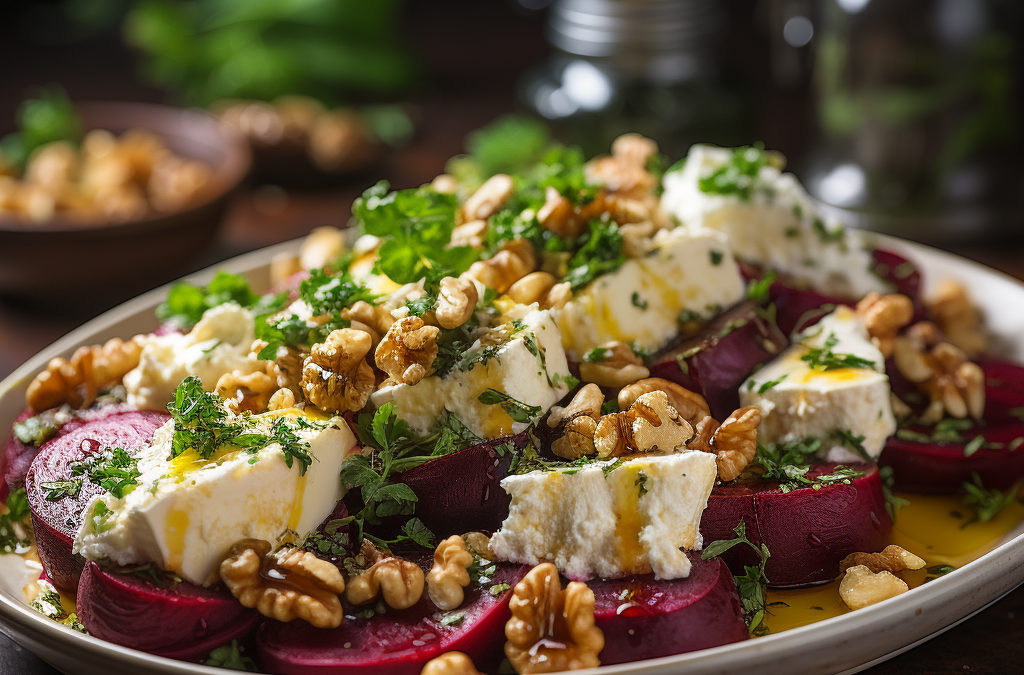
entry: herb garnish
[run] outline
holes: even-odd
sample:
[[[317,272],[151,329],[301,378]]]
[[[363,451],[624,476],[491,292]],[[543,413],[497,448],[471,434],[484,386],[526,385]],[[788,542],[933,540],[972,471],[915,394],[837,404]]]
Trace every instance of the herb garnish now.
[[[980,476],[977,472],[972,472],[972,482],[965,481],[962,485],[967,494],[963,497],[963,503],[974,510],[975,516],[960,527],[963,528],[977,521],[984,522],[990,521],[1012,502],[1016,495],[1016,490],[1009,490],[1005,493],[996,489],[988,490],[984,488]]]
[[[638,498],[641,498],[649,492],[648,483],[648,477],[644,471],[641,470],[637,472],[637,477],[634,483],[634,485],[638,487]]]
[[[277,295],[258,296],[252,291],[247,279],[243,276],[220,270],[206,287],[199,287],[183,282],[176,283],[170,289],[167,300],[157,307],[156,314],[158,318],[173,325],[182,330],[188,330],[200,320],[205,311],[228,302],[235,302],[244,308],[252,307],[257,314],[267,313],[280,308],[288,298],[285,294]]]
[[[242,649],[238,644],[237,640],[233,640],[230,644],[224,645],[213,650],[204,662],[205,665],[227,669],[250,672],[256,672],[256,666],[254,661],[250,658],[242,655]]]
[[[788,377],[788,374],[782,374],[779,378],[762,383],[757,389],[757,393],[762,395],[779,384]],[[748,389],[752,389],[755,383],[752,379],[748,385]]]
[[[852,468],[837,465],[832,473],[811,479],[806,476],[811,469],[810,460],[821,450],[822,440],[813,438],[807,438],[800,441],[782,443],[758,444],[754,461],[763,468],[761,478],[778,481],[780,491],[786,493],[795,489],[810,487],[816,489],[838,483],[848,483],[862,473]]]
[[[582,244],[568,262],[568,271],[562,280],[569,282],[574,291],[584,287],[598,277],[616,270],[627,260],[622,249],[622,238],[617,223],[595,220],[590,223],[589,231],[581,236],[579,240]]]
[[[721,555],[735,546],[741,544],[749,545],[758,554],[760,561],[758,566],[744,566],[745,574],[735,577],[736,585],[745,619],[748,625],[751,636],[761,636],[769,632],[764,619],[769,610],[767,604],[767,585],[769,581],[765,574],[765,566],[770,556],[770,552],[764,542],[758,547],[746,537],[745,522],[742,518],[733,531],[737,536],[733,539],[713,542],[704,549],[701,556],[703,560],[709,560]]]
[[[486,405],[499,405],[515,422],[526,423],[532,423],[542,412],[542,406],[530,405],[518,400],[507,394],[493,388],[488,388],[478,396],[478,401]]]
[[[812,369],[822,371],[846,368],[871,368],[875,365],[873,361],[850,354],[841,353],[837,354],[831,350],[839,341],[833,332],[825,341],[822,348],[809,348],[807,352],[801,356],[801,360],[809,364]]]
[[[0,516],[0,554],[19,553],[26,551],[31,543],[31,523],[29,519],[30,512],[25,487],[10,492],[6,500],[7,512]]]
[[[744,201],[748,201],[752,195],[755,181],[761,168],[769,164],[769,155],[765,152],[763,143],[758,143],[753,146],[746,146],[733,149],[729,161],[707,176],[699,179],[698,184],[700,191],[707,193],[723,195],[734,195]]]
[[[891,466],[879,466],[879,472],[882,484],[882,490],[885,503],[886,509],[891,519],[895,519],[897,511],[901,508],[910,504],[910,500],[895,496],[893,492],[894,480],[893,470]]]
[[[649,302],[641,297],[638,292],[634,291],[631,296],[631,304],[636,307],[642,310],[648,310]]]
[[[69,613],[62,606],[60,594],[50,582],[44,579],[37,580],[39,592],[30,604],[30,608],[59,623],[78,632],[88,633],[74,612]]]
[[[723,260],[724,252],[712,249],[709,252],[710,263],[714,266],[719,266]]]
[[[355,200],[351,211],[366,233],[379,237],[384,240],[378,251],[374,269],[400,284],[413,283],[425,278],[429,287],[445,276],[458,276],[480,257],[477,250],[469,246],[449,247],[458,204],[455,194],[439,193],[428,186],[391,192],[388,181],[380,181]]]
[[[747,291],[747,298],[759,304],[767,302],[770,296],[770,292],[771,286],[775,283],[777,276],[774,271],[769,271],[764,277],[759,280],[752,280],[748,282]]]

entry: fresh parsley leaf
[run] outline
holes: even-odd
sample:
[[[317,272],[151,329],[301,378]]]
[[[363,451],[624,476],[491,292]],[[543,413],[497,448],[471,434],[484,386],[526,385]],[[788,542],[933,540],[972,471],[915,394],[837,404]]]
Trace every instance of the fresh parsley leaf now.
[[[643,470],[637,472],[637,477],[634,484],[638,489],[638,498],[641,498],[649,492],[648,483],[648,478],[646,474]]]
[[[492,388],[489,388],[479,395],[478,400],[485,405],[499,405],[514,421],[522,423],[531,423],[541,414],[542,410],[541,406],[529,405],[518,400],[503,392]]]
[[[235,302],[244,307],[249,307],[255,304],[258,299],[244,276],[233,274],[220,270],[206,287],[197,287],[184,282],[177,283],[171,287],[167,300],[157,307],[156,314],[160,320],[170,323],[183,330],[189,329],[199,321],[206,310],[228,302]]]
[[[535,162],[539,160],[551,143],[550,132],[547,125],[540,120],[522,115],[507,115],[496,120],[484,128],[471,133],[467,136],[466,145],[469,157],[479,170],[481,177],[485,179],[497,173],[516,174],[526,170]]]
[[[374,293],[350,276],[347,272],[329,273],[323,270],[315,269],[310,272],[310,277],[301,282],[299,290],[300,298],[309,305],[314,316],[336,315],[349,308],[359,300],[372,304],[378,304],[383,296]]]
[[[963,451],[964,456],[968,457],[972,455],[985,444],[985,438],[981,435],[977,435],[966,444]]]
[[[754,549],[760,558],[759,566],[744,566],[744,575],[734,576],[744,616],[752,636],[767,634],[768,630],[764,623],[765,614],[769,613],[767,602],[767,585],[769,581],[765,574],[765,567],[771,553],[765,544],[757,546],[747,538],[745,530],[745,521],[741,519],[733,531],[737,535],[734,539],[716,541],[705,547],[702,553],[702,559],[709,560],[721,555],[735,546],[745,544]]]
[[[367,190],[353,203],[353,215],[362,226],[365,232],[383,239],[374,269],[399,284],[412,283],[426,277],[428,284],[435,283],[445,276],[458,276],[479,258],[479,253],[470,246],[449,247],[458,204],[456,196],[435,191],[428,186],[391,192],[387,181],[382,181]]]
[[[710,261],[713,266],[719,266],[724,258],[724,252],[713,249],[709,251],[709,255]]]
[[[649,305],[648,301],[644,299],[640,296],[638,292],[634,291],[631,296],[631,304],[636,307],[642,310],[646,310]]]
[[[71,479],[69,480],[61,480],[42,483],[41,488],[46,492],[45,499],[48,501],[59,501],[68,497],[77,498],[80,493],[83,482],[81,479]]]
[[[897,511],[901,508],[910,504],[908,500],[894,495],[893,491],[894,481],[893,470],[891,466],[880,466],[879,470],[882,486],[882,490],[885,501],[886,509],[891,519],[895,519]]]
[[[94,454],[80,461],[74,462],[70,465],[71,476],[85,476],[92,483],[98,485],[117,498],[122,498],[134,489],[137,484],[137,480],[140,475],[137,459],[129,455],[127,451],[121,448],[115,448],[101,453]]]
[[[831,438],[836,441],[866,462],[871,462],[873,459],[864,447],[863,443],[865,436],[856,436],[850,430],[837,429],[832,432]]]
[[[747,292],[747,298],[759,304],[763,304],[767,302],[770,296],[770,292],[771,286],[775,283],[777,276],[774,271],[769,271],[764,277],[759,280],[752,280],[748,283]]]
[[[776,386],[788,377],[788,374],[783,374],[777,379],[765,382],[760,385],[757,390],[757,393],[762,395]],[[749,384],[749,388],[753,388],[754,382],[752,379]]]

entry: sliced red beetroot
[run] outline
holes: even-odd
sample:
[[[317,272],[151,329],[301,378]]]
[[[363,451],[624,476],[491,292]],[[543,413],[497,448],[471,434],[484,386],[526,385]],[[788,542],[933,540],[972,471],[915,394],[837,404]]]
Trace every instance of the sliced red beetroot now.
[[[79,528],[84,507],[91,497],[102,492],[102,488],[83,479],[77,494],[53,498],[57,493],[45,488],[47,484],[71,479],[71,464],[94,454],[115,448],[121,448],[132,454],[151,442],[155,431],[170,417],[166,414],[154,411],[122,411],[81,422],[45,443],[31,464],[26,479],[26,488],[40,561],[56,586],[65,591],[74,591],[85,560],[72,554],[72,544]]]
[[[734,539],[733,530],[742,519],[745,523],[747,536],[755,545],[766,544],[771,554],[764,571],[772,587],[795,587],[831,581],[839,575],[839,562],[852,552],[880,551],[886,545],[892,522],[886,510],[878,468],[874,463],[844,464],[863,473],[846,484],[840,483],[812,488],[803,488],[784,493],[779,490],[776,482],[763,480],[714,487],[699,525],[705,546],[714,541]],[[734,573],[743,573],[743,566],[757,564],[756,554],[749,546],[734,546],[722,556]],[[811,479],[834,472],[837,464],[824,464],[812,468],[807,475]]]
[[[235,640],[242,640],[254,630],[262,618],[255,610],[245,608],[222,586],[200,587],[177,579],[146,566],[132,571],[108,569],[90,561],[84,568],[77,594],[78,617],[92,636],[127,647],[170,658],[193,661],[206,657],[213,649]]]
[[[605,647],[600,656],[601,665],[607,665],[661,657],[714,647],[747,639],[748,633],[731,573],[725,563],[719,559],[703,561],[699,552],[689,552],[691,571],[688,578],[676,580],[657,580],[651,575],[632,576],[624,579],[587,581],[595,596],[595,622],[605,635]]]
[[[507,444],[512,443],[516,450],[521,450],[530,440],[527,431],[517,435],[484,441],[463,450],[431,460],[396,477],[395,481],[407,484],[418,496],[415,513],[434,534],[441,538],[477,530],[493,531],[498,529],[508,514],[510,497],[500,486],[500,482],[507,476],[514,457],[507,449]],[[384,524],[374,528],[373,533],[387,537],[394,536],[407,517],[384,518]],[[358,490],[351,490],[345,498],[350,513],[358,513],[363,507]]]
[[[914,263],[899,254],[881,249],[876,249],[871,252],[876,264],[875,272],[893,284],[897,292],[906,295],[916,302],[920,299],[921,273]]]
[[[707,401],[715,418],[724,419],[739,406],[739,387],[757,365],[773,358],[788,345],[788,340],[771,321],[759,315],[754,302],[744,301],[713,320],[696,335],[677,346],[654,357],[650,367],[652,376],[665,378],[702,394]]]
[[[878,463],[891,468],[895,488],[902,491],[927,494],[953,494],[960,490],[963,483],[972,481],[972,474],[976,472],[985,488],[1006,490],[1024,476],[1024,366],[987,358],[978,362],[986,375],[986,403],[983,424],[969,429],[954,431],[961,439],[953,442],[930,440],[936,433],[936,427],[910,426],[889,439]],[[893,387],[899,396],[908,385],[893,372]],[[985,439],[979,448],[970,444],[979,436]]]
[[[24,443],[16,436],[14,429],[16,425],[36,415],[32,410],[25,410],[14,422],[0,461],[3,477],[3,485],[0,489],[0,500],[5,499],[10,490],[22,487],[30,465],[41,446]],[[70,411],[65,415],[58,415],[52,424],[58,428],[47,440],[65,434],[90,421],[103,418],[116,413],[134,409],[125,404],[120,403],[79,410]],[[46,411],[46,414],[53,416],[56,411]],[[67,421],[62,421],[65,416]]]
[[[284,675],[380,675],[418,675],[426,662],[446,651],[462,651],[470,656],[478,668],[493,673],[503,656],[504,626],[509,617],[508,602],[512,587],[528,572],[528,567],[503,565],[499,567],[486,587],[467,587],[465,600],[458,610],[442,614],[429,600],[426,593],[417,604],[406,610],[387,609],[385,613],[366,618],[359,615],[367,609],[345,604],[346,618],[340,627],[333,629],[317,629],[302,621],[286,623],[266,621],[257,633],[257,652],[263,670]]]

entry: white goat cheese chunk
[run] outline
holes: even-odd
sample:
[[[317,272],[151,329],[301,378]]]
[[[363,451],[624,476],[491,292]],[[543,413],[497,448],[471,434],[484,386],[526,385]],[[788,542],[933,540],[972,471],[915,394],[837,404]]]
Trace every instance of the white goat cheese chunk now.
[[[138,485],[119,500],[110,494],[98,495],[89,502],[73,550],[90,560],[108,559],[120,565],[152,563],[200,586],[218,581],[218,567],[232,545],[245,537],[277,542],[289,534],[301,538],[317,527],[333,510],[344,494],[339,474],[343,459],[356,450],[356,439],[345,421],[292,409],[253,416],[254,431],[266,433],[282,418],[300,439],[309,443],[310,467],[302,474],[302,463],[295,457],[289,463],[279,443],[271,443],[253,455],[228,444],[218,449],[208,458],[203,458],[190,448],[172,459],[171,455],[174,421],[169,421],[156,432],[152,445],[143,451],[139,459]]]
[[[127,402],[137,408],[164,410],[167,403],[173,398],[176,387],[187,377],[194,376],[201,379],[205,390],[212,391],[220,377],[226,373],[237,372],[243,375],[261,370],[267,365],[249,354],[254,338],[254,317],[250,311],[232,301],[207,310],[188,334],[171,334],[150,337],[141,352],[139,365],[125,375],[123,382],[127,392]]]
[[[390,401],[395,404],[394,412],[408,423],[415,432],[425,435],[431,432],[446,410],[456,415],[473,433],[482,438],[493,438],[522,432],[568,392],[567,379],[570,375],[558,330],[548,310],[532,310],[517,321],[488,330],[457,358],[456,362],[444,376],[430,376],[413,385],[400,384],[383,387],[372,394],[371,401],[376,408]],[[482,402],[479,397],[489,391],[495,402]]]
[[[737,258],[786,273],[808,282],[817,290],[826,294],[858,299],[871,291],[890,292],[891,286],[873,272],[874,264],[867,242],[861,233],[844,229],[834,218],[824,216],[793,174],[783,172],[771,165],[762,166],[750,185],[749,199],[736,194],[707,193],[700,189],[700,181],[729,163],[735,150],[705,145],[693,145],[682,168],[665,174],[661,205],[664,210],[675,217],[688,229],[710,228],[727,234]]]
[[[701,548],[700,519],[717,476],[715,457],[697,450],[667,455],[651,455],[595,463],[581,468],[541,471],[507,477],[500,484],[512,497],[509,515],[491,539],[491,548],[498,560],[534,565],[544,561],[554,563],[569,579],[612,578],[653,572],[658,579],[686,578],[691,564],[683,551]]]
[[[827,459],[831,461],[861,461],[878,457],[888,437],[896,431],[896,423],[891,404],[889,380],[884,372],[884,359],[880,351],[871,343],[865,326],[852,309],[842,305],[807,331],[811,335],[793,345],[743,383],[740,389],[741,406],[759,406],[763,416],[758,432],[760,442],[791,442],[809,438],[821,438]],[[849,355],[871,362],[867,367],[842,367],[826,370],[807,361],[814,349],[828,349],[839,358]],[[850,438],[860,438],[865,456],[851,449],[849,438],[845,444],[839,432],[848,433]]]
[[[618,270],[600,277],[584,288],[563,308],[556,313],[564,347],[572,359],[579,361],[588,350],[608,341],[620,341],[654,351],[666,345],[679,331],[681,317],[687,320],[710,318],[743,298],[745,286],[727,239],[723,234],[710,230],[676,228],[659,231],[653,239],[651,249],[647,256],[627,260]]]

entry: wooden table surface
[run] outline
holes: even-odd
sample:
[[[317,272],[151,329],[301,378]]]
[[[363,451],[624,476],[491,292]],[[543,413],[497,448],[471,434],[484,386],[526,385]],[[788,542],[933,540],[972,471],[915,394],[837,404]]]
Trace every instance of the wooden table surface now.
[[[386,158],[373,173],[320,192],[288,192],[264,186],[248,186],[234,198],[216,243],[180,265],[183,274],[238,254],[304,235],[313,227],[326,224],[341,226],[347,222],[352,199],[378,178],[388,178],[395,187],[417,186],[441,172],[446,158],[461,151],[464,134],[515,108],[514,83],[521,72],[546,54],[538,17],[511,11],[508,5],[457,0],[438,1],[459,11],[443,13],[444,34],[432,30],[439,22],[433,3],[414,4],[406,28],[414,47],[422,54],[431,84],[412,96],[418,112],[418,133],[412,145]],[[874,675],[947,675],[973,673],[999,675],[1024,671],[1024,586],[971,619],[911,651],[865,671]],[[0,92],[0,113],[9,114],[26,85],[61,80],[75,98],[129,98],[158,101],[160,93],[131,82],[131,67],[122,50],[102,45],[84,51],[82,47],[51,45],[24,68],[5,71],[5,85]],[[0,379],[37,351],[99,312],[141,292],[127,280],[120,298],[77,298],[70,308],[0,298]],[[766,107],[775,106],[776,114],[763,120],[756,133],[771,146],[798,153],[807,143],[791,92],[762,91]],[[953,247],[954,251],[1024,280],[1024,244],[1004,242]],[[57,672],[0,634],[0,675],[52,675]],[[749,22],[753,0],[734,0],[734,16]],[[20,55],[24,45],[0,39],[0,56]],[[499,26],[504,30],[478,30],[480,26]],[[460,35],[460,40],[447,40],[444,35]]]

